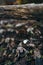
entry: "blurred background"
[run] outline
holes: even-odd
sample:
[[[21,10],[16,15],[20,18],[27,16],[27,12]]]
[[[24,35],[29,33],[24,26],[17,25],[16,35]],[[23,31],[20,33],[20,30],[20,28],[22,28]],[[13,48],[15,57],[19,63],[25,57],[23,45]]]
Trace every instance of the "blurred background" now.
[[[31,3],[43,3],[43,0],[0,0],[0,5],[6,5],[4,4],[8,5],[19,4]]]

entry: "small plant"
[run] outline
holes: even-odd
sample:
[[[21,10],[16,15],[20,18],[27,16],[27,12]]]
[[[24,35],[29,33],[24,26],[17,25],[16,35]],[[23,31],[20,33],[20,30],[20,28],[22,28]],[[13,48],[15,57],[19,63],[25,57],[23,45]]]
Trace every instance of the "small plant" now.
[[[5,63],[5,65],[11,65],[13,63],[11,61],[7,60]]]

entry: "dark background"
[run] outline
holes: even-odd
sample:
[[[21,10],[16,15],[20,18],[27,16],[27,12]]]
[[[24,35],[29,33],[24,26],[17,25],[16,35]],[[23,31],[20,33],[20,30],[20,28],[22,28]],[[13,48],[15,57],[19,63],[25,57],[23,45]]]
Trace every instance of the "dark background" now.
[[[28,3],[43,3],[43,0],[23,0],[22,2],[23,4]],[[5,3],[6,0],[0,0],[0,5],[6,4]],[[8,1],[9,1],[10,0],[8,0]],[[16,0],[14,0],[14,1],[15,1]]]

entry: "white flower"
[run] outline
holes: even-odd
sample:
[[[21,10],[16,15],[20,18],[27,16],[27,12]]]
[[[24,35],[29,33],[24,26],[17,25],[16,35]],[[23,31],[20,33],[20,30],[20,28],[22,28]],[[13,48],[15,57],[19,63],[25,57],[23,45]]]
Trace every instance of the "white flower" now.
[[[30,42],[29,46],[35,47],[35,45],[31,43]]]
[[[28,32],[32,31],[31,32],[35,29],[32,27],[30,29],[30,26],[27,30],[27,32]]]
[[[18,25],[17,23],[15,27],[18,27],[24,25],[26,23],[18,23]]]
[[[22,41],[24,42],[22,43],[26,44],[29,40],[27,39]]]
[[[10,38],[6,38],[5,41],[5,42],[9,42]]]
[[[0,29],[0,33],[3,33],[4,30],[2,29]]]
[[[2,21],[1,19],[0,24],[3,24],[3,20]]]

